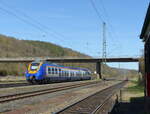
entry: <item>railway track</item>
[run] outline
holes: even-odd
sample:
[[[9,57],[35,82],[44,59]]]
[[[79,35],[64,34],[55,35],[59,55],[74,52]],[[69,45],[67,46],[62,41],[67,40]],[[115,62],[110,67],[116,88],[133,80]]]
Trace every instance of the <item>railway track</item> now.
[[[27,86],[31,86],[31,84],[24,82],[22,83],[2,83],[0,84],[0,88],[5,88],[18,87]]]
[[[35,96],[46,94],[60,91],[71,89],[80,87],[85,86],[86,86],[94,84],[100,83],[100,81],[97,81],[93,82],[89,82],[78,84],[74,84],[66,86],[58,87],[47,89],[40,90],[28,92],[15,94],[10,95],[0,96],[0,103],[4,103],[12,101],[21,99]]]
[[[126,83],[126,81],[124,81],[120,83],[107,88],[90,96],[86,97],[86,98],[79,101],[61,110],[57,112],[54,113],[57,114],[79,114],[77,113],[84,114],[105,114],[104,111],[105,107],[106,109],[106,104],[108,104],[108,102],[111,98],[116,92],[117,91],[121,89],[119,88],[122,88]],[[103,113],[101,112],[102,110],[103,112]]]

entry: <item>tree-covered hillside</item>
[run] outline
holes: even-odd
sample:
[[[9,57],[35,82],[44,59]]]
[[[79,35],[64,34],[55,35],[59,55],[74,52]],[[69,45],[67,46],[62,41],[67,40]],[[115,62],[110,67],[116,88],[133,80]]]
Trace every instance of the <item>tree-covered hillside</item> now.
[[[4,36],[5,35],[0,35],[0,57],[47,57],[45,56],[52,57],[71,57],[69,56],[78,57],[88,57],[87,55],[79,53],[79,52],[71,50],[72,49],[64,48],[62,47],[48,42],[36,41],[22,40],[18,40],[12,37]]]
[[[68,57],[87,58],[91,58],[91,57],[76,51],[66,48],[53,44],[48,42],[36,41],[23,40],[19,40],[15,38],[2,35],[0,35],[0,57],[60,57],[58,58],[63,57],[63,58]],[[24,75],[24,73],[26,70],[27,65],[26,64],[18,63],[20,64],[8,63],[0,63],[0,76],[9,75]],[[102,72],[104,76],[108,77],[112,76],[114,77],[121,76],[122,73],[121,70],[115,68],[111,68],[106,65],[103,65],[104,70]],[[63,63],[62,65],[74,67],[81,67],[90,69],[93,72],[95,72],[96,68],[95,69],[96,65],[95,63],[74,63],[76,64],[70,63]],[[130,72],[126,73],[126,75],[128,74],[136,75],[135,71],[134,73],[129,71],[129,70],[126,70]]]

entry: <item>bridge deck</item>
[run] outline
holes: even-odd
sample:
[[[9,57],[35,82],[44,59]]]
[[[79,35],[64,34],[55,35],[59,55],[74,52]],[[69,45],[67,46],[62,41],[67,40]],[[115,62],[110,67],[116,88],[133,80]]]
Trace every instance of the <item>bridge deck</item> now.
[[[103,59],[101,58],[39,58],[40,60],[44,60],[52,62],[59,62],[59,63],[64,62],[79,63],[77,62],[82,63],[80,62],[85,63],[91,63],[102,62]],[[15,62],[13,63],[22,62],[31,62],[37,59],[35,58],[0,58],[0,62]],[[139,58],[106,58],[106,62],[139,62]]]

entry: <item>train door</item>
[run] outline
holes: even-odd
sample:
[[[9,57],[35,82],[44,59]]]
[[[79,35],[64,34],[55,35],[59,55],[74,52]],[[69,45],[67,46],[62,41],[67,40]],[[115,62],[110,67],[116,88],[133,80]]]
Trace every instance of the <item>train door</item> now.
[[[46,77],[50,77],[52,73],[52,71],[51,67],[48,67],[47,65],[46,70]]]
[[[59,77],[61,77],[61,76],[62,72],[61,74],[62,70],[60,68],[58,69]]]

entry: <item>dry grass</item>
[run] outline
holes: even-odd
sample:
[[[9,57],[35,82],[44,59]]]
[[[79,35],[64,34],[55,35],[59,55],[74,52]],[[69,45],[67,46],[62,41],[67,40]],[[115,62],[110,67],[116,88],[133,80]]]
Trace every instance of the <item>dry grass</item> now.
[[[142,85],[138,85],[138,80],[139,79],[135,78],[131,80],[130,80],[123,90],[122,91],[122,100],[125,101],[129,102],[131,98],[138,97],[143,97],[144,95],[144,87]]]
[[[12,82],[25,81],[25,79],[26,81],[25,76],[3,76],[5,77],[0,77],[0,83],[4,83],[3,82],[7,83],[8,81],[8,83]]]

